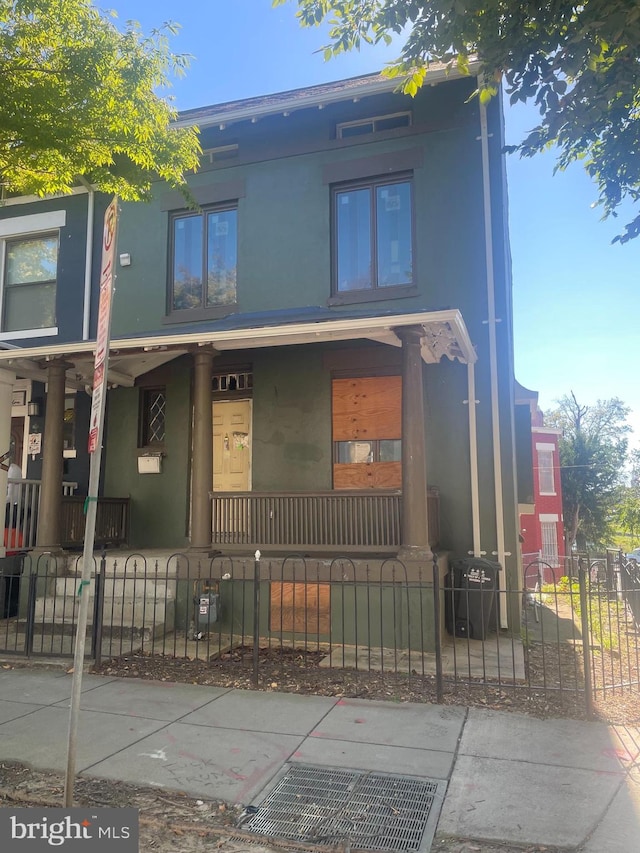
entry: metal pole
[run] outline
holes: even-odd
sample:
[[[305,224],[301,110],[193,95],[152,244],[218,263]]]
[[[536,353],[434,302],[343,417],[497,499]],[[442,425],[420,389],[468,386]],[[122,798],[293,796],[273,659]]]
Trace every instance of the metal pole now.
[[[444,692],[443,685],[442,650],[440,596],[440,587],[439,570],[437,554],[433,553],[433,582],[434,616],[435,648],[436,682],[436,694],[438,703],[442,705]]]
[[[101,461],[106,397],[106,384],[101,390],[97,415],[97,442],[95,448],[91,453],[88,492],[85,504],[86,511],[85,532],[81,578],[77,593],[80,599],[76,632],[74,662],[69,722],[68,745],[64,795],[64,807],[73,807],[77,744],[77,738],[86,637],[86,628],[88,619],[89,597],[88,591],[93,565],[93,555]],[[104,333],[105,354],[103,364],[105,378],[108,370],[110,339],[110,316],[108,316]],[[107,271],[103,268],[101,276],[101,303],[102,301],[102,287],[108,274],[108,285],[111,289],[109,296],[109,308],[113,291],[114,276],[112,262]],[[114,229],[109,241],[115,257],[115,247],[117,236],[114,222]],[[117,198],[111,203],[117,208]],[[101,316],[97,324],[100,328]],[[94,395],[96,390],[94,379]]]
[[[259,655],[259,634],[260,606],[260,563],[261,553],[258,549],[255,553],[254,566],[254,587],[253,632],[253,684],[258,687]]]
[[[593,702],[592,683],[591,656],[589,625],[589,615],[588,608],[589,604],[586,587],[586,572],[580,558],[578,571],[579,589],[579,594],[581,617],[581,626],[583,646],[583,657],[585,688],[585,701],[587,718],[592,720],[593,714]]]

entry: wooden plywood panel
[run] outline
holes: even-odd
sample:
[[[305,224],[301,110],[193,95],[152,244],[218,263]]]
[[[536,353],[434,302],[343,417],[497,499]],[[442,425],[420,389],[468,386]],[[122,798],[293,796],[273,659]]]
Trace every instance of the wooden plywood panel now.
[[[334,489],[361,489],[366,488],[397,489],[401,488],[402,480],[401,462],[377,462],[371,463],[335,464],[333,477]]]
[[[392,439],[401,437],[401,418],[402,384],[400,376],[380,376],[343,379],[334,379],[332,385],[333,431],[333,441],[361,439]]]
[[[272,632],[330,635],[330,585],[287,582],[270,582],[270,628]]]

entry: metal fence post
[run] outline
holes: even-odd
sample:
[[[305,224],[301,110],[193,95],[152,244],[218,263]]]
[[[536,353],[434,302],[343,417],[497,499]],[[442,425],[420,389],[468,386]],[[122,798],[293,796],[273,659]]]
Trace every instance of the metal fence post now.
[[[259,641],[260,601],[260,560],[261,554],[258,549],[255,553],[254,566],[254,585],[253,596],[254,600],[253,617],[253,684],[258,687],[259,655]]]
[[[29,576],[27,608],[26,630],[25,637],[25,653],[28,658],[33,654],[35,624],[35,610],[37,590],[37,584],[38,578],[37,573],[32,571]]]
[[[586,711],[588,719],[593,718],[593,692],[591,662],[589,603],[586,586],[586,572],[581,558],[578,565],[579,594],[581,617],[581,626],[583,645],[583,660],[585,687],[585,701]]]
[[[439,704],[443,703],[444,690],[443,683],[442,654],[442,641],[441,630],[442,632],[440,601],[440,584],[438,560],[437,554],[433,552],[433,582],[434,616],[435,650],[436,684],[436,697]]]
[[[103,614],[104,590],[106,563],[106,554],[104,548],[103,550],[98,569],[95,576],[94,599],[93,625],[92,636],[92,656],[97,667],[101,665],[102,650]]]

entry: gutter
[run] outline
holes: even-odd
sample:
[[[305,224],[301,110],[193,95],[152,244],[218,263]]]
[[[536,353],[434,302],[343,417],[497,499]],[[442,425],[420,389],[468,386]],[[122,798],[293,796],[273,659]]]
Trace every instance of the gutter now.
[[[493,243],[489,149],[487,115],[486,106],[480,103],[480,132],[482,168],[486,266],[489,349],[490,385],[494,483],[494,496],[495,502],[497,557],[501,567],[498,580],[499,589],[505,589],[505,561],[506,557],[504,527],[504,507],[502,487],[501,438],[499,403],[496,327],[497,322],[495,304],[495,280]],[[508,617],[506,605],[500,608],[500,620],[502,628],[508,628]]]
[[[95,190],[82,176],[80,179],[88,193],[87,223],[86,234],[85,266],[84,283],[83,318],[82,339],[85,341],[89,340],[90,312],[91,312],[91,282],[93,250],[93,239],[95,212]]]

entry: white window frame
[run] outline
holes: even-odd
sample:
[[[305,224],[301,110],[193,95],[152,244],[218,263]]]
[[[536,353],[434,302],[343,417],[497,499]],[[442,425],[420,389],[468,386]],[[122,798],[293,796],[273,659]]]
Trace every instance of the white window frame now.
[[[550,515],[548,516],[540,515],[541,543],[541,554],[542,560],[553,566],[557,566],[559,562],[559,554],[557,532],[557,525],[558,517]]]
[[[59,229],[66,225],[66,210],[57,210],[52,212],[0,219],[0,330],[3,322],[4,291],[6,255],[6,247],[8,239],[38,237]],[[21,339],[54,336],[58,334],[58,326],[44,328],[28,329],[6,332],[0,331],[0,340],[7,341]],[[56,292],[58,285],[58,280],[56,276]]]
[[[555,445],[551,443],[536,443],[539,491],[540,495],[556,495],[555,458]],[[551,489],[543,488],[543,471],[550,476],[551,482]],[[542,466],[542,459],[544,455],[550,458],[550,465]]]

